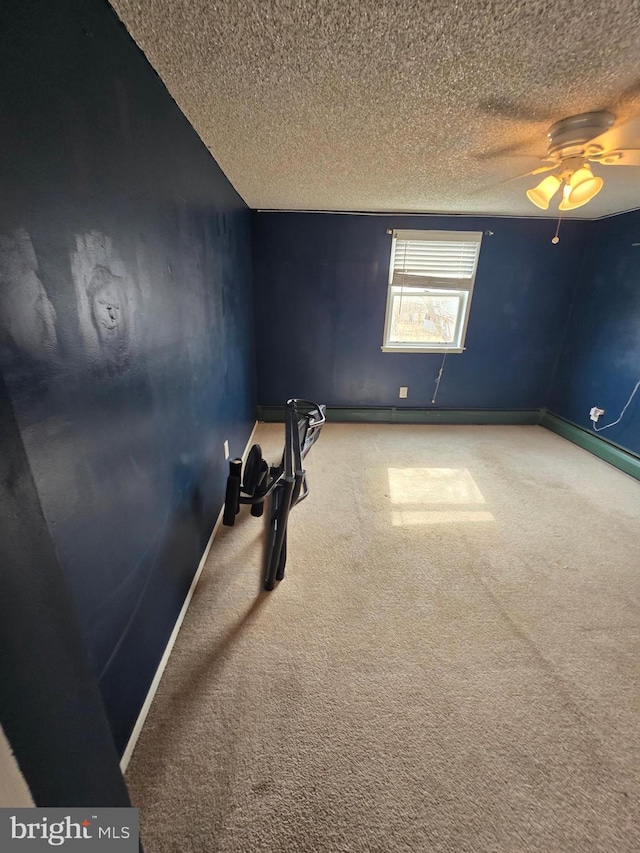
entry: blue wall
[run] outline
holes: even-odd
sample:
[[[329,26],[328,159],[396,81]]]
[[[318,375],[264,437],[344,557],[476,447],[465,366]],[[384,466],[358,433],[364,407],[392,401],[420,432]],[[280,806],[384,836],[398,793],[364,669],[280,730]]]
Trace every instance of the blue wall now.
[[[89,662],[69,588],[59,564],[43,513],[5,383],[0,375],[0,696],[0,720],[36,806],[130,806],[129,799],[97,684]],[[9,804],[2,784],[2,806]]]
[[[464,354],[449,354],[435,407],[451,408],[528,409],[544,405],[571,301],[575,269],[582,254],[581,241],[585,223],[568,221],[562,225],[560,245],[550,244],[556,227],[553,220],[455,217],[409,217],[292,213],[254,213],[253,217],[255,293],[258,361],[258,402],[262,405],[281,405],[288,397],[300,396],[339,406],[429,406],[442,354],[390,354],[381,352],[391,241],[386,229],[400,228],[493,231],[494,235],[483,238]],[[409,386],[407,401],[397,399],[400,385]]]
[[[640,242],[640,212],[633,212],[590,223],[589,237],[585,242],[585,257],[580,273],[562,354],[559,360],[548,402],[549,410],[582,427],[590,428],[589,411],[594,404],[606,411],[598,426],[615,421],[640,377],[640,247],[631,245]],[[619,425],[602,431],[600,436],[640,455],[640,390],[631,403]]]
[[[3,102],[0,141],[0,363],[45,517],[70,587],[118,749],[124,748],[223,501],[226,474],[222,442],[229,438],[233,455],[241,452],[251,431],[255,408],[249,211],[244,205],[106,2],[5,0],[0,11],[0,75]]]

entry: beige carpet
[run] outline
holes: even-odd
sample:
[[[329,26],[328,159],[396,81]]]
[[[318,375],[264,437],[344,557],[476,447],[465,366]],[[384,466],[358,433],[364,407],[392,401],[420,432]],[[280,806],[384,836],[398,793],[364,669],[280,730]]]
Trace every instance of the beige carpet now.
[[[307,459],[311,496],[291,514],[288,577],[272,594],[258,593],[262,522],[244,513],[235,529],[223,528],[214,546],[129,768],[128,781],[135,804],[140,806],[145,853],[221,851],[232,853],[406,852],[640,851],[639,781],[640,483],[540,427],[328,425]],[[283,440],[283,426],[260,426],[259,439],[274,460]]]

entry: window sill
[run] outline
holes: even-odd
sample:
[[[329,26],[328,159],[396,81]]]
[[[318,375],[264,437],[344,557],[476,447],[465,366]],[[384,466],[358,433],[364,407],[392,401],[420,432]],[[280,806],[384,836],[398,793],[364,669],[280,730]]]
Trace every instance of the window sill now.
[[[466,349],[463,347],[435,347],[423,348],[408,346],[382,346],[381,351],[385,353],[436,353],[462,353]]]

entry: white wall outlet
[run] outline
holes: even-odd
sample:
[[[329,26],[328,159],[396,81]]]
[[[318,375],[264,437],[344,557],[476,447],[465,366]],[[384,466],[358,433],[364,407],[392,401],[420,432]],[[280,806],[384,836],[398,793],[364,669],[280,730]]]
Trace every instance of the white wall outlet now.
[[[595,424],[601,416],[604,415],[604,410],[595,406],[590,409],[590,418]]]
[[[224,450],[225,460],[228,460],[230,455],[229,443],[227,439],[224,442]]]
[[[405,399],[408,395],[408,386],[401,386],[399,390],[399,398]]]

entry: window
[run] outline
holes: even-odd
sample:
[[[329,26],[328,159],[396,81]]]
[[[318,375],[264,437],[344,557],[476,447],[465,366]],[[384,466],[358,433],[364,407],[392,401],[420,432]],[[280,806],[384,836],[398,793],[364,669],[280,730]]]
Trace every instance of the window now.
[[[383,352],[463,352],[482,234],[481,232],[454,232],[411,230],[395,230],[393,236],[383,346]]]

